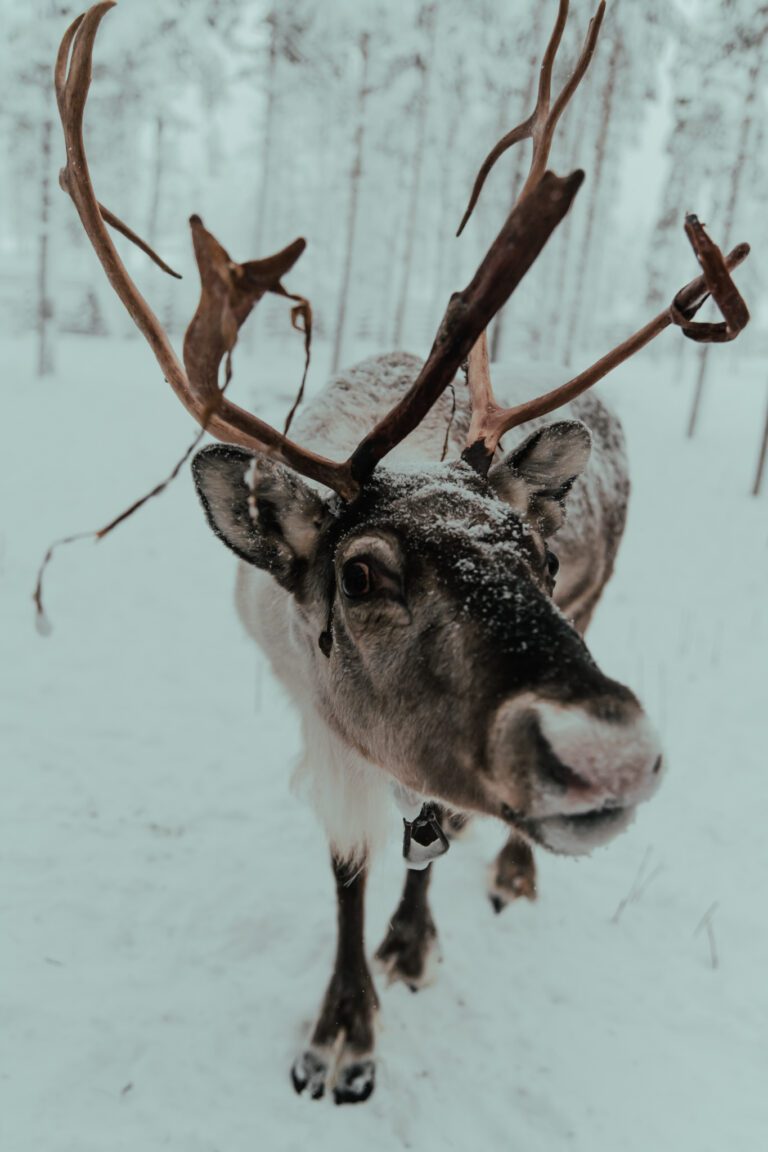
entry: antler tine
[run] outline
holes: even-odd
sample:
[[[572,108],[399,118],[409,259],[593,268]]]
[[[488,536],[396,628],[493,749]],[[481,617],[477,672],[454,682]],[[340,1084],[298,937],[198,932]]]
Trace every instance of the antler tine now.
[[[484,431],[489,417],[501,411],[493,398],[485,338],[485,328],[509,297],[567,211],[584,175],[578,171],[563,182],[546,170],[554,130],[559,119],[585,73],[592,58],[605,11],[605,0],[601,0],[591,21],[583,48],[572,75],[551,107],[551,84],[553,65],[568,17],[569,0],[559,0],[558,14],[542,60],[536,104],[530,117],[510,131],[494,148],[480,170],[459,231],[460,235],[477,201],[486,176],[499,156],[515,143],[530,137],[534,146],[529,175],[505,225],[468,288],[452,297],[425,366],[405,397],[364,440],[350,459],[353,475],[358,479],[369,475],[378,461],[412,430],[454,376],[461,364],[469,357],[469,380],[473,410],[471,429],[478,434],[463,455],[471,461],[476,450],[480,472],[488,469],[484,461]],[[553,213],[550,201],[556,187],[570,189]],[[494,278],[500,290],[490,292],[488,277]]]
[[[425,364],[408,392],[360,444],[349,460],[353,477],[362,483],[371,474],[380,460],[412,431],[452,380],[493,317],[505,303],[540,253],[549,237],[567,212],[585,176],[578,170],[564,179],[547,171],[528,196],[518,201],[468,286],[452,296]]]
[[[704,270],[702,275],[690,282],[677,293],[671,305],[631,336],[566,383],[528,402],[506,409],[497,404],[491,386],[484,338],[478,341],[469,359],[469,384],[472,400],[472,420],[463,459],[483,474],[487,472],[502,435],[509,430],[535,418],[546,415],[576,398],[637,352],[672,324],[678,325],[689,338],[707,343],[733,339],[750,320],[747,308],[729,273],[746,259],[750,250],[748,243],[739,244],[725,257],[708,236],[695,215],[686,218],[686,233]],[[714,324],[694,324],[691,319],[710,295],[721,310],[725,322]]]
[[[195,420],[218,439],[270,454],[306,476],[335,490],[343,499],[351,499],[359,490],[346,463],[336,463],[301,448],[260,419],[226,399],[218,383],[219,362],[233,349],[240,326],[266,291],[296,300],[306,319],[310,316],[308,302],[287,292],[279,280],[302,253],[306,242],[299,240],[269,259],[236,265],[195,216],[191,223],[202,283],[200,304],[185,338],[185,371],[159,321],[127,271],[106,229],[105,218],[131,239],[139,238],[99,205],[93,188],[83,140],[83,118],[92,76],[92,54],[98,28],[105,14],[115,5],[114,0],[104,0],[73,21],[65,33],[57,55],[55,70],[56,95],[66,144],[67,162],[60,175],[61,186],[71,197],[87,235],[115,291],[150,346],[169,384]]]
[[[64,34],[56,60],[55,79],[57,99],[66,145],[67,161],[60,174],[60,184],[72,199],[87,235],[114,289],[151,346],[167,378],[178,395],[187,387],[186,376],[158,320],[125,269],[106,228],[92,185],[83,139],[83,116],[92,77],[92,54],[95,37],[102,19],[114,5],[113,0],[105,0],[74,21]],[[71,61],[67,69],[71,50]]]
[[[103,11],[78,34],[85,17],[85,13],[75,19],[65,33],[58,52],[55,67],[55,87],[58,107],[63,124],[82,125],[85,105],[92,77],[92,57],[93,45],[100,20],[109,9],[114,6],[114,0],[108,0],[96,7]],[[180,275],[161,259],[157,253],[118,217],[102,204],[96,201],[100,213],[103,219],[143,251],[159,267],[174,278],[181,279]],[[66,168],[60,173],[60,182],[64,190],[68,191],[66,184],[68,173]],[[74,41],[76,49],[68,75],[67,64]]]
[[[553,136],[560,118],[586,73],[595,51],[606,7],[606,0],[601,0],[598,9],[590,21],[582,50],[572,73],[554,103],[549,113],[544,120],[537,154],[534,158],[528,178],[521,194],[523,196],[530,185],[544,170],[548,161]]]
[[[532,119],[546,115],[549,111],[551,96],[551,84],[553,67],[567,22],[569,9],[569,0],[560,0],[556,20],[541,62],[537,98]]]
[[[510,148],[525,139],[532,139],[533,148],[529,174],[518,199],[526,195],[542,176],[546,169],[555,128],[564,110],[584,76],[593,56],[605,12],[606,0],[601,0],[590,22],[582,50],[573,72],[552,106],[550,108],[552,71],[568,16],[569,0],[559,0],[558,14],[542,60],[536,104],[532,113],[522,122],[512,129],[492,148],[480,167],[463,217],[457,231],[457,236],[461,234],[473,211],[488,176],[499,158]]]

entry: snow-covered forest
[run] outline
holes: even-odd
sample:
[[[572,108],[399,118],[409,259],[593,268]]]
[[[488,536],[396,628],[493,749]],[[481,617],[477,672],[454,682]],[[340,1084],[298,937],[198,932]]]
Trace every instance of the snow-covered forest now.
[[[696,211],[724,251],[746,239],[753,253],[735,275],[753,319],[734,344],[696,346],[672,329],[602,385],[628,429],[634,497],[618,567],[588,637],[601,666],[639,694],[661,733],[670,777],[629,834],[583,863],[541,855],[541,897],[492,916],[483,877],[501,831],[478,824],[441,864],[434,900],[444,959],[436,986],[414,997],[403,987],[384,989],[377,1096],[364,1109],[332,1109],[294,1097],[287,1072],[327,980],[334,943],[332,884],[322,834],[287,782],[300,745],[294,714],[233,615],[233,561],[206,529],[187,474],[105,542],[59,551],[46,577],[52,636],[35,634],[31,596],[38,564],[53,538],[101,525],[168,473],[194,431],[97,263],[57,174],[65,159],[52,82],[53,59],[65,27],[82,8],[59,0],[0,1],[4,33],[0,43],[0,332],[6,424],[0,533],[3,652],[0,701],[0,1134],[7,1152],[243,1152],[247,1149],[572,1149],[576,1152],[758,1152],[768,1131],[764,1077],[768,1062],[768,933],[759,900],[768,878],[765,838],[767,475],[757,493],[768,400],[767,212],[768,4],[752,0],[610,0],[595,59],[554,140],[552,168],[587,172],[573,209],[488,334],[493,361],[530,359],[578,371],[646,321],[699,271],[682,227],[686,210]],[[315,329],[309,391],[361,356],[402,347],[425,356],[451,292],[465,285],[505,218],[527,170],[527,142],[500,159],[461,238],[455,236],[477,169],[495,141],[530,112],[556,2],[288,0],[122,0],[100,29],[85,126],[96,194],[184,276],[171,280],[118,237],[125,262],[179,347],[199,294],[187,220],[196,211],[238,261],[268,255],[302,234],[309,246],[285,285],[312,301]],[[246,326],[235,354],[234,394],[277,425],[297,390],[304,354],[284,301],[266,297]],[[369,911],[371,947],[394,907],[401,874],[396,825],[391,846],[373,874]],[[554,83],[559,88],[577,57],[593,6],[574,0]]]
[[[492,174],[473,223],[459,242],[453,238],[477,168],[492,144],[530,109],[551,14],[547,4],[518,3],[509,15],[493,3],[410,3],[397,9],[374,0],[240,5],[219,0],[185,0],[169,7],[146,0],[125,0],[101,33],[94,89],[88,108],[89,144],[100,197],[183,272],[190,272],[186,217],[198,210],[240,259],[263,255],[302,233],[310,248],[294,278],[314,304],[318,336],[332,343],[334,363],[343,363],[359,340],[379,347],[428,345],[449,293],[471,270],[501,224],[524,171],[526,146],[511,152]],[[759,253],[764,242],[766,6],[754,0],[702,0],[688,5],[611,0],[599,52],[554,144],[555,169],[585,168],[589,180],[571,216],[492,333],[492,356],[542,350],[568,362],[581,350],[600,347],[668,298],[690,274],[690,255],[681,230],[684,211],[696,210],[724,248],[746,236]],[[2,67],[4,93],[0,123],[6,164],[0,215],[4,325],[13,332],[37,330],[37,371],[53,372],[59,338],[71,333],[123,335],[131,323],[107,297],[70,206],[55,188],[62,151],[51,81],[52,60],[62,27],[77,7],[57,0],[36,0],[15,10],[7,5]],[[183,331],[196,286],[192,274],[183,288],[159,277],[146,280],[172,331]],[[768,319],[760,261],[753,258],[739,275],[755,311],[752,329],[739,354],[758,348]],[[583,4],[569,22],[555,77],[561,81],[573,64],[591,11]],[[129,252],[132,268],[142,268],[142,257]]]

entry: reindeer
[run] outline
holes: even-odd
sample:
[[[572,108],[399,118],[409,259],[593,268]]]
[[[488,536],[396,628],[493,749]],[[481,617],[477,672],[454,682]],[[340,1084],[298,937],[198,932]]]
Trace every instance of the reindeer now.
[[[426,362],[401,352],[373,357],[333,379],[297,421],[298,444],[225,396],[238,329],[266,291],[293,299],[295,323],[310,328],[310,305],[281,284],[305,246],[301,239],[269,259],[237,264],[194,215],[190,227],[202,284],[200,303],[186,333],[182,366],[159,322],[129,277],[104,222],[141,241],[96,201],[82,141],[95,32],[112,2],[98,4],[73,23],[63,38],[56,65],[56,88],[68,153],[61,179],[113,287],[148,341],[167,380],[202,428],[220,441],[197,453],[191,471],[211,529],[239,558],[235,601],[246,630],[264,649],[299,710],[306,743],[301,769],[328,835],[338,900],[338,945],[334,970],[308,1045],[291,1068],[295,1089],[317,1099],[330,1089],[337,1103],[365,1101],[375,1087],[374,1024],[378,1001],[363,942],[366,871],[394,799],[403,810],[407,875],[404,893],[376,956],[390,976],[416,988],[425,980],[437,937],[427,901],[432,861],[447,848],[449,833],[474,813],[505,822],[510,834],[491,874],[494,907],[536,892],[532,845],[571,856],[585,853],[622,832],[662,780],[662,756],[657,737],[633,692],[600,671],[583,641],[589,621],[612,570],[625,522],[629,484],[621,424],[589,387],[673,322],[696,340],[730,340],[749,317],[728,273],[749,253],[743,244],[724,258],[693,215],[685,229],[704,271],[660,315],[569,382],[530,400],[531,374],[505,379],[506,406],[491,386],[484,333],[572,204],[584,173],[561,178],[546,170],[552,135],[593,54],[604,10],[600,3],[571,79],[552,102],[551,71],[569,10],[560,0],[556,25],[545,51],[535,110],[497,145],[479,173],[467,217],[491,166],[510,145],[529,137],[533,145],[530,171],[520,195],[468,287],[452,296]],[[703,325],[692,318],[710,294],[718,302],[724,321]],[[520,441],[502,451],[502,435],[519,428]],[[228,366],[223,388],[218,378],[223,358]],[[454,412],[445,390],[458,391]],[[467,388],[457,377],[466,363]]]

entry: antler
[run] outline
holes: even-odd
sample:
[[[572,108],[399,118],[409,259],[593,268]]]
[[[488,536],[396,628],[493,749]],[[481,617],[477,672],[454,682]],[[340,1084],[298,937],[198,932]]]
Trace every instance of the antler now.
[[[479,339],[470,355],[468,377],[471,398],[472,416],[463,459],[483,474],[487,472],[501,437],[505,432],[530,420],[547,414],[573,400],[642,348],[673,323],[680,326],[686,336],[700,342],[720,342],[735,338],[749,321],[749,312],[729,273],[746,259],[750,251],[749,244],[740,243],[725,257],[709,237],[696,216],[686,215],[685,230],[704,272],[680,290],[670,305],[644,326],[589,367],[559,387],[525,403],[506,409],[497,404],[491,385],[486,340]],[[706,324],[693,322],[692,318],[711,295],[724,317],[724,323]]]
[[[708,236],[696,216],[688,214],[684,228],[704,273],[679,291],[671,305],[633,335],[565,384],[524,404],[505,409],[497,403],[491,384],[486,332],[482,332],[469,355],[467,375],[472,413],[463,459],[484,475],[488,470],[502,435],[512,428],[550,412],[571,401],[651,341],[671,323],[680,326],[686,336],[700,342],[721,342],[734,339],[749,320],[749,313],[728,272],[742,262],[750,252],[748,244],[740,244],[725,258]],[[529,173],[516,203],[524,202],[541,184],[556,124],[586,72],[593,55],[605,11],[605,0],[601,1],[589,25],[585,41],[573,73],[551,106],[552,69],[568,16],[569,0],[559,0],[557,19],[542,60],[536,105],[530,116],[504,136],[487,156],[479,171],[457,234],[461,233],[476,204],[485,181],[494,164],[508,148],[529,137],[533,145]],[[724,318],[722,323],[708,324],[693,322],[692,317],[711,294]]]
[[[567,212],[584,178],[583,172],[578,170],[563,179],[550,172],[545,173],[532,193],[517,203],[467,288],[452,296],[425,364],[409,391],[361,443],[350,459],[353,477],[362,480],[370,474],[381,459],[415,427],[452,380],[492,318],[504,304],[538,256],[547,240]]]
[[[582,51],[571,76],[551,107],[551,82],[554,63],[568,18],[569,0],[560,0],[557,18],[542,60],[536,103],[533,111],[527,118],[508,133],[495,145],[482,164],[475,181],[466,210],[457,231],[457,236],[461,234],[474,209],[485,181],[496,162],[510,147],[526,139],[531,139],[533,147],[529,174],[518,198],[524,197],[542,177],[547,165],[553,137],[558,121],[588,69],[594,52],[605,12],[605,0],[601,1],[589,25]]]
[[[380,460],[411,432],[454,377],[478,337],[521,280],[566,212],[584,177],[579,171],[564,179],[544,171],[529,195],[518,202],[466,290],[453,295],[424,368],[403,400],[368,434],[346,462],[336,463],[302,448],[254,415],[228,400],[218,382],[221,360],[230,357],[239,329],[265,291],[299,302],[293,317],[303,316],[305,327],[310,321],[309,302],[286,291],[281,282],[306,247],[301,238],[270,259],[237,264],[195,215],[190,220],[194,248],[201,279],[201,299],[184,340],[184,366],[180,363],[158,319],[130,277],[106,230],[105,221],[117,227],[159,262],[159,258],[95,199],[83,142],[83,117],[92,74],[92,54],[98,26],[115,1],[105,0],[74,21],[65,34],[58,53],[55,73],[57,97],[67,150],[67,163],[59,182],[73,200],[85,230],[113,288],[147,340],[165,376],[184,405],[203,428],[221,440],[268,453],[300,473],[335,490],[345,501],[355,497]]]
[[[71,196],[85,230],[111,284],[152,349],[164,375],[186,408],[202,427],[217,438],[271,454],[303,474],[331,488],[347,499],[357,492],[348,464],[338,464],[303,449],[260,419],[228,400],[217,382],[221,360],[232,352],[240,327],[257,301],[268,291],[297,301],[306,323],[310,316],[308,302],[285,291],[281,280],[303,252],[306,242],[300,238],[271,258],[237,265],[196,216],[190,221],[201,280],[201,299],[185,339],[183,367],[158,319],[128,273],[106,229],[105,219],[135,242],[139,239],[98,203],[92,186],[83,140],[83,116],[91,80],[93,45],[102,18],[114,5],[114,0],[104,0],[72,23],[61,41],[55,68],[56,93],[67,150],[67,163],[60,176],[61,187]]]
[[[465,459],[485,472],[503,431],[572,399],[674,321],[693,339],[732,339],[749,316],[726,271],[746,257],[747,245],[738,246],[725,262],[693,217],[688,230],[705,274],[679,293],[672,307],[567,385],[516,409],[504,410],[497,405],[490,385],[484,341],[485,329],[522,279],[569,208],[584,177],[580,170],[563,179],[545,170],[555,125],[590,63],[605,8],[604,0],[593,17],[576,70],[550,107],[552,68],[568,13],[568,0],[560,0],[557,21],[543,60],[536,108],[530,117],[502,140],[481,169],[466,219],[494,160],[514,142],[530,136],[534,146],[530,172],[522,193],[466,290],[453,294],[426,362],[408,393],[363,440],[346,461],[337,463],[308,451],[224,396],[237,334],[256,303],[268,291],[296,302],[291,314],[296,328],[302,323],[308,343],[311,318],[309,302],[286,291],[281,281],[305,249],[302,238],[268,259],[237,264],[195,215],[189,220],[201,282],[201,298],[184,340],[184,366],[180,363],[158,319],[130,277],[109,236],[105,222],[117,228],[170,272],[154,253],[131,230],[99,204],[92,185],[83,142],[83,117],[92,74],[92,53],[98,26],[115,0],[105,0],[74,21],[63,37],[55,67],[56,92],[67,149],[67,163],[59,179],[74,203],[90,241],[116,293],[147,340],[173,390],[202,428],[221,440],[270,454],[305,476],[331,488],[344,500],[354,499],[379,462],[417,426],[468,357],[473,413]],[[721,306],[725,320],[723,325],[693,325],[692,316],[710,292]],[[227,368],[224,387],[218,384],[222,358]]]

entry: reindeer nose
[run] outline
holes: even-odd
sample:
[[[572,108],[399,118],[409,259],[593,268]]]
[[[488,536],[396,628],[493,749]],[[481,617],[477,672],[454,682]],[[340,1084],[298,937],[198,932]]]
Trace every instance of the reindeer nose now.
[[[576,810],[604,806],[635,804],[650,797],[658,786],[662,773],[662,753],[656,733],[637,703],[621,700],[621,706],[596,708],[533,699],[529,697],[524,708],[509,703],[501,708],[495,727],[494,760],[504,755],[523,757],[529,766],[529,779],[539,793],[551,797],[559,809],[563,800]]]
[[[566,789],[576,798],[580,792],[586,797],[598,796],[621,803],[634,803],[647,798],[656,790],[661,776],[662,756],[658,738],[652,726],[638,705],[624,706],[608,720],[582,707],[562,707],[552,703],[541,703],[534,709],[538,771],[547,784]]]

